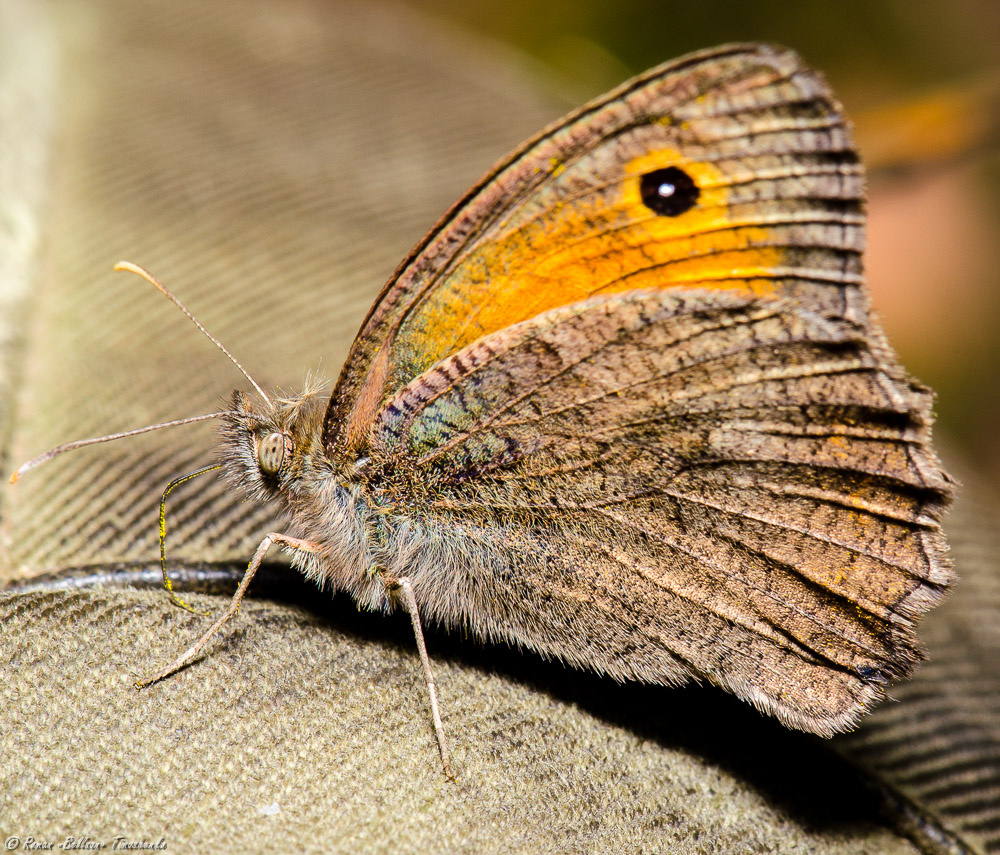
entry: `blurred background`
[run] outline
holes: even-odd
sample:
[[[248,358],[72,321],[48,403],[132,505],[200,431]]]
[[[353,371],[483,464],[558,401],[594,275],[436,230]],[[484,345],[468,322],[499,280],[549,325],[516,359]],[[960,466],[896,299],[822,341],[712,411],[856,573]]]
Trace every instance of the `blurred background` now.
[[[543,66],[570,107],[604,91],[637,72],[688,51],[729,41],[764,40],[791,46],[826,74],[857,127],[858,141],[870,171],[870,220],[868,270],[874,301],[891,338],[911,372],[938,391],[939,436],[963,447],[994,484],[1000,486],[1000,448],[995,429],[1000,420],[1000,25],[1000,4],[994,0],[811,0],[806,4],[775,0],[698,0],[691,2],[644,0],[410,0],[410,5],[514,45]]]

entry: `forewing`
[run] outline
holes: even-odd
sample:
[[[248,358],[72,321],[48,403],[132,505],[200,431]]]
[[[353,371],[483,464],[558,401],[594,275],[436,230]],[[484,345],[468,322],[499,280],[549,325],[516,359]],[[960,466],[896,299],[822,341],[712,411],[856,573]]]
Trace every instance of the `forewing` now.
[[[619,677],[667,683],[702,675],[796,726],[825,734],[848,726],[889,681],[908,672],[919,656],[913,621],[936,601],[951,579],[938,522],[950,488],[929,445],[929,393],[896,383],[859,328],[780,299],[711,291],[646,291],[591,298],[484,337],[419,376],[386,404],[373,423],[368,490],[389,523],[389,570],[411,576],[425,614],[487,638],[502,638]]]
[[[548,310],[594,296],[647,288],[695,287],[792,296],[816,312],[868,326],[868,304],[862,289],[860,254],[863,247],[863,177],[844,117],[824,81],[789,51],[757,45],[734,45],[694,54],[652,70],[554,124],[494,168],[440,222],[395,273],[376,302],[357,337],[326,414],[324,443],[337,456],[347,460],[365,445],[376,409],[418,374],[477,339]],[[643,178],[664,170],[678,170],[693,184],[691,208],[665,214],[652,211],[643,195]]]

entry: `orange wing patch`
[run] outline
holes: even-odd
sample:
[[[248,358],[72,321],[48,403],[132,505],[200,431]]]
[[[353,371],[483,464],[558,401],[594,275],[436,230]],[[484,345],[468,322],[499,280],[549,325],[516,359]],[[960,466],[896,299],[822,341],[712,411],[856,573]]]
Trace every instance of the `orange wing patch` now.
[[[783,247],[768,244],[774,238],[770,228],[734,219],[730,205],[732,179],[711,163],[691,161],[675,149],[663,148],[627,161],[620,181],[576,196],[571,192],[574,167],[553,163],[552,182],[564,185],[559,201],[549,208],[518,210],[514,219],[497,222],[488,240],[480,241],[411,312],[396,343],[406,350],[410,343],[424,364],[436,362],[484,335],[528,319],[550,309],[599,294],[674,287],[737,288],[760,294],[774,291],[773,271],[782,265]],[[643,175],[664,167],[679,167],[691,177],[700,194],[694,207],[677,216],[658,215],[643,202],[639,186]]]

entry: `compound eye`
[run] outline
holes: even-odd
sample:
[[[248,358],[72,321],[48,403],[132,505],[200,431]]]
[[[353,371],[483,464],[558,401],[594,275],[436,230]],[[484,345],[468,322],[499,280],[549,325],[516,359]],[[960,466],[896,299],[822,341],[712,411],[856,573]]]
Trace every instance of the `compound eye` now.
[[[284,460],[286,452],[285,436],[277,431],[269,434],[260,441],[257,451],[258,462],[262,472],[269,475],[273,475],[279,472]]]

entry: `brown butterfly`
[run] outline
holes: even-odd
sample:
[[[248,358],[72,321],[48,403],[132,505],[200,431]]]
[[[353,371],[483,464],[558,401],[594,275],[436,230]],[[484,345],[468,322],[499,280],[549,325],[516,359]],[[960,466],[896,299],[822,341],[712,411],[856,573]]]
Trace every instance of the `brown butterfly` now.
[[[364,322],[328,404],[313,392],[282,400],[236,394],[223,418],[223,469],[256,500],[275,502],[288,515],[289,529],[264,538],[229,609],[206,634],[148,683],[188,663],[232,614],[272,543],[291,548],[296,568],[373,609],[406,608],[412,619],[427,678],[443,762],[448,763],[434,685],[420,629],[422,619],[522,647],[619,679],[671,684],[706,678],[795,728],[825,735],[850,727],[891,681],[907,675],[921,655],[913,624],[954,581],[938,523],[952,489],[930,444],[931,392],[906,375],[872,314],[862,272],[864,176],[842,111],[822,79],[786,49],[739,44],[701,52],[651,70],[552,125],[492,169],[428,234],[386,284]]]

